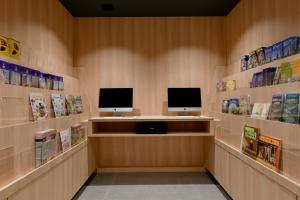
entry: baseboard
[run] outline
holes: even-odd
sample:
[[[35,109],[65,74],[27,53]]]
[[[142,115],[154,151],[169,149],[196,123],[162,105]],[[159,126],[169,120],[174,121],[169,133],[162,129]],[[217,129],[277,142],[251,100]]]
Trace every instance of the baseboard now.
[[[128,167],[123,167],[125,168],[97,168],[97,173],[108,173],[127,172],[206,172],[206,169],[203,167],[136,167],[132,168]]]

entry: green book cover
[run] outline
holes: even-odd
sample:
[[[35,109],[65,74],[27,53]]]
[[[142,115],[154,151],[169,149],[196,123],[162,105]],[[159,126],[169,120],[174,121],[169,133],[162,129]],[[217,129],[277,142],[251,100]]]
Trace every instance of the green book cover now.
[[[296,124],[300,123],[299,122],[299,97],[300,95],[297,93],[288,93],[290,94],[286,94],[285,99],[284,107],[283,118],[282,116],[283,122],[284,122]]]
[[[281,72],[280,81],[279,81],[282,85],[282,83],[286,83],[289,82],[289,79],[292,78],[292,70],[291,63],[287,62],[288,63],[284,63],[280,65]]]
[[[245,126],[244,129],[242,144],[242,152],[252,157],[256,157],[257,156],[258,148],[258,135],[259,137],[258,129],[253,127],[247,126]]]

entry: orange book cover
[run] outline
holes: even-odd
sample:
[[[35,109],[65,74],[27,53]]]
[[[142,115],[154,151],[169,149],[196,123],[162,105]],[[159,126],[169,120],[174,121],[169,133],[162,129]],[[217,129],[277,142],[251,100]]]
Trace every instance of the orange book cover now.
[[[226,90],[228,91],[232,91],[236,90],[236,80],[229,80],[227,81],[226,82]]]
[[[300,79],[300,59],[299,59],[292,61],[291,65],[292,63],[292,73],[294,77],[299,77]]]
[[[280,170],[281,151],[282,147],[282,140],[265,135],[261,135],[259,136],[258,145],[258,150],[257,161],[258,161],[270,168],[277,171]]]

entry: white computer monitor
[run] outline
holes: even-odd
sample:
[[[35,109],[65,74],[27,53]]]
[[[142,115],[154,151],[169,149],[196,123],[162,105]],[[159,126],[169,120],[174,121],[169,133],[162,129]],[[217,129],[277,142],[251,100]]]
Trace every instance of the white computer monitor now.
[[[133,110],[133,88],[100,88],[99,97],[99,102],[98,107],[100,112],[108,112],[117,113],[132,112]]]
[[[190,112],[200,112],[202,104],[201,99],[201,88],[168,88],[168,111],[171,112],[187,113]]]

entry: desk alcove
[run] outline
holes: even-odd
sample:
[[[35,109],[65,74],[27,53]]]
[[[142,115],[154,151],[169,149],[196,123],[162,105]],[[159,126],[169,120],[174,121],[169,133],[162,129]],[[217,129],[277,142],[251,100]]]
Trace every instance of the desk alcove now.
[[[209,117],[182,117],[160,116],[140,116],[138,117],[126,117],[114,118],[106,117],[92,118],[88,120],[88,138],[93,141],[93,149],[96,162],[96,167],[100,172],[117,171],[205,171],[205,147],[208,140],[214,137],[214,119]],[[135,134],[135,127],[138,122],[165,122],[168,126],[168,133],[164,134]]]

